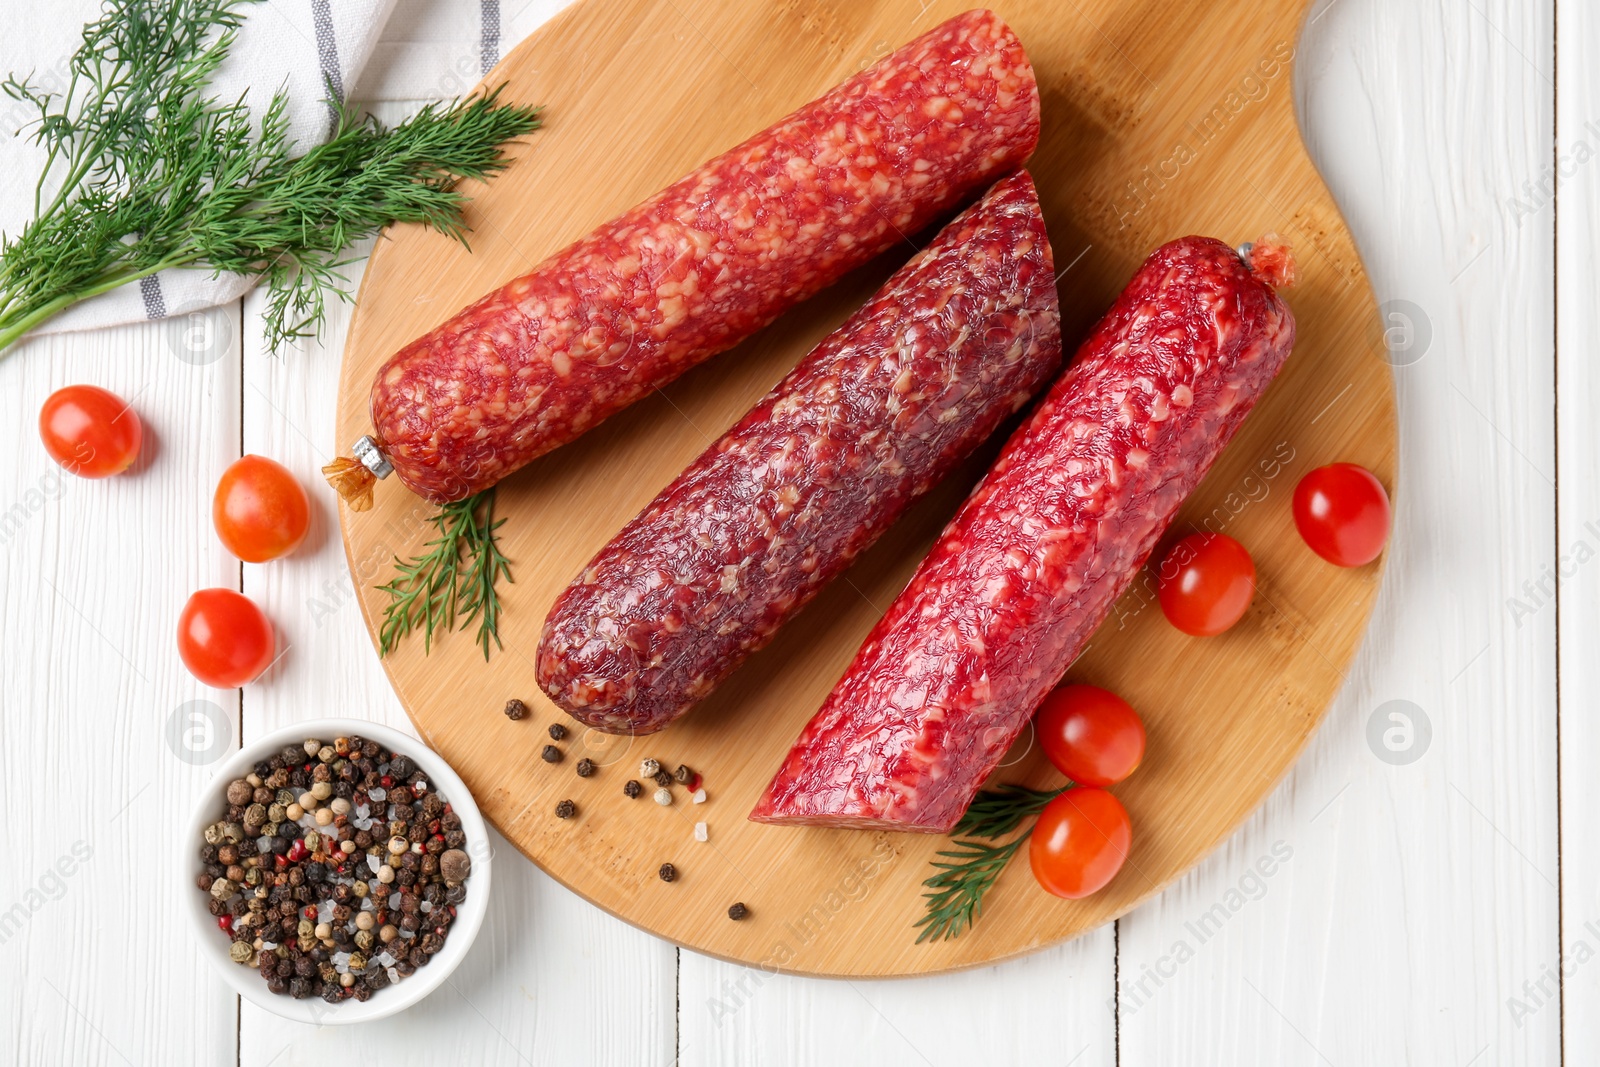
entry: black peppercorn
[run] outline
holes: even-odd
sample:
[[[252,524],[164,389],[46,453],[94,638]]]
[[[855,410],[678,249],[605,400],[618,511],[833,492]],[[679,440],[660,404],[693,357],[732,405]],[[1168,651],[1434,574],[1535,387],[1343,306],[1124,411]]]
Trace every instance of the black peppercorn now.
[[[554,764],[560,762],[562,758],[562,751],[554,745],[545,745],[541,752],[541,757],[545,762]]]
[[[561,819],[567,819],[572,817],[576,812],[575,804],[569,798],[558,803],[555,810],[556,816]]]
[[[728,908],[728,917],[732,920],[736,921],[744,919],[748,913],[747,906],[741,902],[736,902]]]
[[[525,703],[519,699],[514,698],[507,701],[504,710],[505,715],[512,721],[519,721],[526,717],[528,709]]]
[[[675,866],[670,863],[663,863],[658,870],[658,874],[661,880],[669,883],[675,880],[677,873]]]
[[[673,781],[672,775],[663,769],[657,771],[653,777],[657,785],[664,788],[670,785]]]
[[[312,984],[310,979],[306,977],[296,977],[289,982],[289,995],[296,999],[305,999],[312,995]]]
[[[636,780],[629,779],[625,784],[623,788],[624,794],[630,798],[636,798],[642,793],[642,785]]]
[[[548,729],[548,735],[553,740],[560,741],[567,737],[568,733],[567,727],[560,723],[552,723]]]
[[[580,760],[576,766],[576,772],[579,777],[590,777],[595,771],[595,765],[591,759],[585,758]]]
[[[673,773],[674,780],[682,784],[687,784],[693,780],[693,771],[685,765],[680,764]]]
[[[398,755],[391,758],[389,773],[396,780],[409,778],[416,770],[415,764],[408,756]]]

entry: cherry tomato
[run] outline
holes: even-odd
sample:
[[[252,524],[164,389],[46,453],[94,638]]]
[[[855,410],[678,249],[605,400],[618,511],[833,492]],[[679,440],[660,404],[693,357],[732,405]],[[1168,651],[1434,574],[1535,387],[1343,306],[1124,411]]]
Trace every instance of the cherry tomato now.
[[[1382,552],[1389,532],[1391,513],[1388,497],[1380,481],[1367,469],[1351,463],[1336,463],[1311,470],[1296,486],[1293,502],[1294,522],[1307,545],[1322,558],[1341,567],[1356,567],[1371,562]]]
[[[1030,862],[1036,879],[1045,890],[1062,898],[1077,899],[1091,895],[1109,883],[1123,865],[1131,845],[1131,827],[1127,813],[1119,801],[1104,789],[1076,786],[1056,797],[1045,807],[1031,833],[1029,845]]]
[[[71,473],[87,478],[96,479],[124,472],[136,459],[142,443],[142,425],[136,413],[115,394],[92,385],[71,385],[51,393],[42,407],[39,420],[40,433],[47,452],[56,462]]]
[[[303,540],[309,528],[309,500],[303,487],[285,467],[271,459],[255,455],[245,455],[230,465],[219,480],[213,501],[213,519],[216,532],[226,548],[240,560],[256,563],[274,559],[292,552]]]
[[[211,588],[198,591],[189,598],[180,617],[178,629],[179,654],[186,668],[200,681],[215,688],[236,688],[254,680],[272,663],[274,652],[274,636],[272,626],[264,614],[250,599],[231,589]]]
[[[1164,614],[1176,628],[1193,636],[1212,636],[1222,633],[1239,621],[1247,611],[1254,596],[1256,572],[1248,551],[1237,541],[1224,535],[1204,533],[1187,536],[1171,549],[1158,568],[1158,597]]]
[[[1106,786],[1123,780],[1138,767],[1145,750],[1146,733],[1140,717],[1129,704],[1108,690],[1086,685],[1064,685],[1047,695],[1036,715],[1036,730],[1041,746],[1052,765],[1078,785]]]

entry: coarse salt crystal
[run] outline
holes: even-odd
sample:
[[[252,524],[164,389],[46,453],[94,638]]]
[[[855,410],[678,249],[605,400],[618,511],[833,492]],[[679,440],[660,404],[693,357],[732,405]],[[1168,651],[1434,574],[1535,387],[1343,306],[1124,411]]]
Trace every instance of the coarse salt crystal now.
[[[429,901],[423,900],[419,906],[419,911],[424,914],[428,914],[432,911],[434,906]]]
[[[694,824],[694,839],[699,842],[708,842],[708,836],[707,823],[702,821]]]
[[[382,864],[377,856],[368,853],[367,858],[367,864],[371,873],[376,874]]]
[[[387,791],[383,788],[376,788],[369,791],[368,795],[371,800],[376,801],[384,801],[387,796]]]
[[[401,980],[396,969],[392,966],[387,968],[387,974],[391,984],[396,984]]]
[[[377,956],[376,962],[381,966],[386,968],[392,966],[396,961],[395,957],[386,951]]]
[[[694,791],[691,796],[693,804],[702,804],[706,802],[707,798],[706,790],[702,787]]]

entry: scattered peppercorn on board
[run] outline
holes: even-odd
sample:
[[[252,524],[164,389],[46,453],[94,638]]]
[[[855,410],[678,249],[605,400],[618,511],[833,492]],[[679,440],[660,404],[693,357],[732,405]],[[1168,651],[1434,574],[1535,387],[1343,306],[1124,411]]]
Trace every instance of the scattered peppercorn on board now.
[[[1225,636],[1189,639],[1165,623],[1150,584],[1138,580],[1068,676],[1118,691],[1145,715],[1151,744],[1143,767],[1114,790],[1133,817],[1134,849],[1122,873],[1095,897],[1070,903],[1044,894],[1021,862],[1001,876],[976,927],[956,940],[914,945],[929,861],[946,837],[758,826],[745,817],[793,740],[990,457],[988,448],[920,503],[816,602],[698,708],[657,736],[598,735],[571,722],[537,691],[531,658],[548,607],[595,550],[900,264],[893,253],[788,314],[767,330],[502,483],[496,505],[516,583],[504,587],[503,648],[487,665],[469,634],[450,634],[427,655],[411,641],[384,663],[420,733],[468,782],[484,814],[534,862],[597,905],[666,939],[712,955],[796,974],[861,977],[919,974],[986,964],[1068,939],[1124,913],[1199,861],[1263,800],[1292,763],[1340,686],[1377,594],[1383,561],[1348,572],[1323,563],[1294,534],[1289,501],[1299,476],[1335,459],[1364,464],[1395,489],[1396,429],[1392,378],[1366,277],[1340,216],[1302,149],[1292,113],[1290,71],[1303,0],[1200,0],[1176,22],[1133,0],[995,3],[1026,46],[1041,84],[1043,136],[1031,163],[1055,252],[1066,342],[1071,349],[1153,247],[1192,232],[1243,242],[1274,229],[1295,247],[1302,280],[1289,294],[1300,337],[1286,370],[1180,515],[1172,538],[1203,528],[1235,536],[1253,552],[1261,581],[1249,616]],[[488,77],[515,100],[546,105],[546,127],[519,148],[516,166],[473,195],[471,254],[436,233],[400,227],[377,245],[363,283],[340,378],[339,441],[366,433],[368,389],[380,361],[475,298],[967,5],[949,0],[831,0],[802,6],[777,0],[580,0],[519,46]],[[372,512],[340,513],[347,553],[368,627],[377,634],[389,561],[419,547],[431,509],[392,480],[379,484]],[[1025,734],[996,779],[1046,787],[1060,782]],[[669,773],[682,763],[701,776],[704,803]],[[664,784],[640,775],[646,758],[669,770]],[[511,698],[527,703],[520,719],[503,712]]]

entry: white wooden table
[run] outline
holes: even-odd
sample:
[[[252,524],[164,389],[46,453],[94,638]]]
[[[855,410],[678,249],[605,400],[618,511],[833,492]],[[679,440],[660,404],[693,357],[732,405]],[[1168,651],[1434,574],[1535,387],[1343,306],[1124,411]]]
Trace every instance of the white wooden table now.
[[[244,451],[276,456],[316,488],[318,465],[349,443],[332,439],[334,387],[346,318],[333,322],[323,343],[276,358],[262,351],[257,298],[203,315],[215,344],[200,363],[180,360],[169,324],[32,340],[0,363],[0,911],[0,1061],[23,1064],[312,1064],[382,1044],[382,1061],[400,1064],[1038,1064],[1106,1066],[1600,1063],[1600,719],[1600,574],[1599,369],[1594,367],[1600,172],[1600,11],[1581,0],[1555,0],[1321,0],[1302,45],[1295,82],[1313,151],[1344,208],[1400,343],[1401,484],[1387,580],[1366,644],[1320,734],[1269,802],[1193,874],[1112,928],[994,969],[913,981],[866,983],[777,978],[675,949],[588,906],[500,843],[491,916],[466,963],[439,992],[402,1017],[364,1027],[294,1027],[235,1000],[206,968],[182,920],[179,825],[218,757],[242,737],[306,717],[348,714],[408,729],[358,618],[327,492],[321,492],[309,546],[283,565],[241,567],[219,546],[209,523],[209,494],[223,466]],[[238,693],[206,690],[177,661],[174,622],[188,592],[211,584],[239,587],[269,611],[288,650],[268,677]],[[137,474],[96,483],[58,477],[34,429],[44,396],[70,382],[97,382],[132,401],[147,423],[147,454]],[[1382,762],[1367,741],[1369,718],[1388,701],[1408,701],[1432,738],[1411,763]],[[190,700],[215,703],[225,726],[213,752],[173,746],[168,731]],[[456,46],[429,38],[427,0],[413,0],[391,26],[389,48]],[[529,32],[539,13],[505,6],[505,42]],[[1261,856],[1283,859],[1270,879],[1250,873]]]

